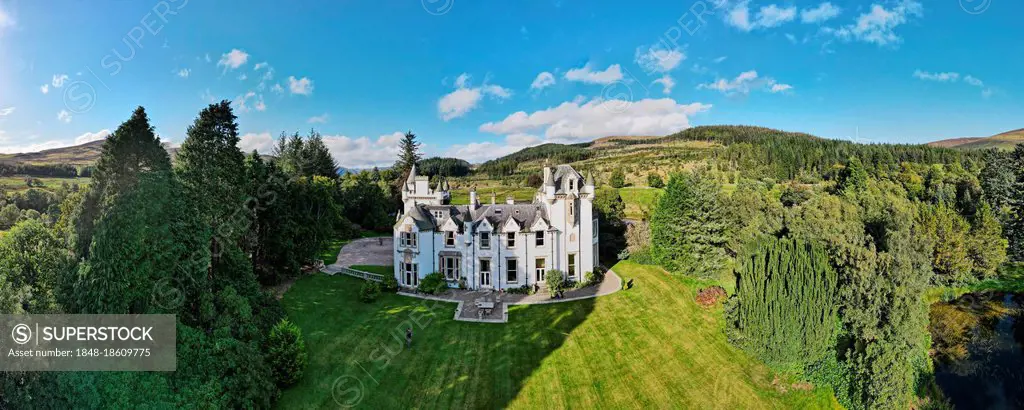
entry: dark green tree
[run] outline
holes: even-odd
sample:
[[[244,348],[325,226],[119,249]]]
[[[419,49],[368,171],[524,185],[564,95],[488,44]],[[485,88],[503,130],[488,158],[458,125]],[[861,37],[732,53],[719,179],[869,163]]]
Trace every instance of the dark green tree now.
[[[727,262],[725,247],[727,243],[727,221],[722,204],[720,186],[715,179],[706,177],[704,174],[680,173],[671,176],[664,193],[660,198],[651,221],[652,253],[669,272],[684,274],[694,274],[701,277],[710,277],[721,271]]]
[[[301,379],[307,363],[307,354],[301,330],[285,318],[273,327],[267,341],[268,363],[279,387],[285,387],[293,385]]]
[[[87,257],[95,224],[116,196],[129,189],[138,181],[140,174],[147,172],[157,172],[170,170],[171,166],[169,156],[156,134],[143,107],[137,107],[129,119],[120,125],[115,132],[106,138],[101,155],[92,174],[92,182],[88,191],[73,216],[75,231],[71,241],[78,257]]]
[[[404,183],[413,165],[417,164],[422,158],[419,149],[421,145],[417,140],[417,136],[410,131],[407,131],[399,142],[399,148],[400,150],[399,157],[392,168],[398,172],[399,184]]]
[[[625,215],[624,211],[625,205],[617,189],[606,187],[596,189],[593,208],[598,218],[599,248],[599,256],[602,261],[613,263],[617,260],[618,255],[626,246],[625,236],[626,230]]]
[[[626,184],[624,171],[620,168],[616,168],[612,173],[609,179],[609,185],[614,188],[623,188]]]
[[[800,240],[763,237],[749,241],[738,259],[736,293],[728,303],[727,314],[730,328],[727,332],[732,342],[770,365],[790,369],[801,369],[820,360],[830,353],[834,355],[838,306],[837,301],[838,278],[823,248]]]

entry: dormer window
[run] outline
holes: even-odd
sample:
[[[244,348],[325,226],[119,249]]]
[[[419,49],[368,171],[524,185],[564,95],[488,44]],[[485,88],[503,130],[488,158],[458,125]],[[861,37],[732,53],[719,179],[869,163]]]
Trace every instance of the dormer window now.
[[[440,220],[444,215],[442,211],[440,210],[433,210],[432,213],[435,219]]]
[[[454,247],[455,245],[455,232],[451,231],[447,231],[446,233],[445,231],[445,246],[448,247]]]
[[[516,237],[514,232],[508,232],[506,236],[507,245],[507,248],[514,248],[516,244]]]
[[[543,247],[545,243],[545,232],[541,230],[542,231],[536,231],[535,234],[536,235],[535,240],[535,246],[539,247]]]
[[[575,181],[574,179],[570,179],[569,182],[569,190],[574,190],[575,188]]]
[[[502,212],[502,209],[500,208],[495,208],[494,212],[495,214],[499,214],[499,216]]]

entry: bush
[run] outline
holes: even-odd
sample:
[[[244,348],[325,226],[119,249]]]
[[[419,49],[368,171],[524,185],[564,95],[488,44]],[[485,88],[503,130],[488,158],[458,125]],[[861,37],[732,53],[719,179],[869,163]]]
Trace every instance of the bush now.
[[[609,181],[609,185],[614,188],[621,188],[626,185],[625,178],[625,174],[621,168],[616,168],[613,172],[610,177]]]
[[[545,280],[548,290],[551,295],[555,295],[558,294],[565,289],[566,285],[565,279],[565,275],[561,271],[557,270],[549,270],[545,276]]]
[[[444,292],[448,288],[446,280],[440,272],[434,272],[427,275],[419,282],[418,291],[429,294],[438,294]]]
[[[392,275],[385,275],[383,280],[381,284],[382,290],[388,292],[395,292],[399,289],[399,284],[396,278]]]
[[[601,283],[604,279],[607,269],[599,266],[593,271],[584,272],[585,286],[595,285]]]
[[[359,294],[360,300],[366,303],[370,303],[376,300],[376,299],[381,293],[381,286],[378,282],[366,280],[360,289]]]
[[[696,302],[703,307],[709,307],[714,305],[721,301],[726,299],[727,295],[724,288],[716,285],[699,290],[696,298]]]
[[[278,324],[274,326],[267,341],[267,360],[272,370],[277,386],[284,387],[293,385],[300,380],[307,363],[307,353],[301,331],[298,327],[286,319],[282,319]]]
[[[525,284],[518,288],[512,288],[506,289],[506,293],[513,294],[521,294],[528,295],[533,294],[533,287],[527,284]]]
[[[655,173],[648,174],[647,182],[648,186],[652,188],[663,188],[665,184],[661,176]]]

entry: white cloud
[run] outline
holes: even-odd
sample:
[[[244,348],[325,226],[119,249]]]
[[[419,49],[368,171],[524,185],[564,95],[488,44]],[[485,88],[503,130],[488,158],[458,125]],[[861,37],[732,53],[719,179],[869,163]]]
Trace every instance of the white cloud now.
[[[645,48],[643,47],[638,48],[635,53],[635,57],[636,63],[642,67],[648,73],[665,73],[675,69],[686,58],[685,54],[676,49],[669,50],[657,45]]]
[[[463,116],[476,107],[482,98],[482,94],[480,88],[460,88],[442,97],[438,102],[438,111],[442,119],[446,121]]]
[[[66,74],[59,74],[57,75],[53,75],[52,81],[51,83],[53,87],[58,88],[62,87],[69,78],[70,77]]]
[[[187,78],[190,76],[191,70],[187,68],[184,68],[177,71],[176,75],[182,78]]]
[[[267,62],[261,62],[263,63],[258,63],[254,65],[254,71],[258,71],[269,66]]]
[[[261,133],[248,133],[241,136],[238,145],[239,149],[244,153],[248,154],[254,150],[266,154],[271,152],[275,144],[273,138],[269,132],[263,132]]]
[[[465,144],[456,144],[449,147],[443,155],[447,157],[453,157],[466,160],[472,163],[477,163],[507,155],[527,147],[537,145],[543,141],[535,135],[525,134],[513,134],[505,137],[505,143],[501,144],[493,142],[476,142]]]
[[[16,22],[9,12],[4,9],[2,3],[0,3],[0,30],[6,29],[15,26]]]
[[[91,142],[96,141],[102,140],[108,137],[111,133],[109,129],[104,129],[97,132],[87,132],[75,138],[74,143],[75,145],[79,145]]]
[[[774,79],[770,77],[762,77],[754,70],[750,70],[742,73],[732,80],[723,79],[719,79],[712,83],[702,84],[698,85],[698,89],[709,89],[719,91],[728,96],[737,95],[747,95],[753,90],[763,90],[769,92],[776,93],[786,91],[793,89],[792,85],[779,83]]]
[[[672,89],[676,85],[675,81],[670,75],[666,74],[659,78],[653,81],[653,83],[657,83],[662,85],[664,94],[670,94]]]
[[[689,116],[709,110],[711,105],[699,103],[681,104],[670,98],[654,99],[645,99],[633,102],[621,100],[608,100],[597,98],[589,101],[577,99],[563,103],[557,106],[527,114],[523,111],[515,112],[499,122],[489,122],[480,126],[479,131],[503,135],[524,134],[533,135],[542,130],[545,140],[555,142],[577,142],[610,135],[664,135],[690,127]]]
[[[260,112],[265,111],[266,107],[262,94],[258,94],[252,90],[242,95],[239,95],[232,103],[237,111],[244,113],[246,113],[253,109]],[[253,106],[251,107],[247,104],[251,99],[253,102]]]
[[[279,84],[273,84],[275,85],[271,87],[271,91],[275,92],[276,93],[283,93],[284,91],[283,87]]]
[[[329,114],[325,113],[324,114],[317,116],[310,117],[307,121],[307,123],[312,124],[318,123],[321,124],[327,123],[330,117]]]
[[[589,62],[581,68],[570,69],[564,76],[565,79],[571,81],[577,81],[590,84],[596,84],[607,85],[622,80],[623,77],[620,65],[616,64],[610,66],[606,69],[602,71],[594,71]]]
[[[713,60],[716,64],[724,61],[729,57],[725,56],[721,56],[721,57],[716,58]]]
[[[445,121],[461,117],[465,115],[477,107],[484,96],[489,96],[496,99],[502,100],[510,98],[512,94],[511,90],[497,85],[489,84],[485,84],[479,87],[472,87],[470,84],[470,77],[466,72],[456,77],[455,84],[456,89],[440,98],[437,105],[439,116]]]
[[[821,23],[836,17],[841,13],[841,9],[830,2],[823,2],[818,7],[807,9],[803,9],[800,14],[802,23],[812,24]]]
[[[248,76],[244,73],[242,73],[236,78],[240,81],[243,81],[247,80]]]
[[[933,73],[920,70],[915,70],[913,77],[923,80],[929,81],[954,83],[959,81],[961,77],[960,73],[954,72],[939,72]],[[982,96],[986,98],[990,97],[997,90],[991,87],[986,87],[986,84],[980,79],[969,74],[962,77],[964,82],[968,85],[982,89]]]
[[[393,164],[399,153],[398,141],[404,136],[401,132],[382,135],[374,140],[364,136],[355,138],[342,135],[323,136],[324,143],[340,166],[348,168],[366,168],[376,166],[387,166]]]
[[[313,91],[313,84],[311,80],[305,76],[300,79],[296,79],[293,75],[288,78],[288,83],[291,94],[307,95],[311,95]]]
[[[894,30],[899,26],[908,22],[911,17],[922,15],[923,7],[921,3],[916,0],[900,0],[896,5],[889,9],[877,4],[873,4],[869,12],[861,14],[854,24],[843,26],[837,29],[824,30],[830,32],[840,39],[847,41],[855,40],[880,45],[878,46],[895,45],[901,43],[902,39]]]
[[[556,80],[553,74],[545,71],[537,75],[535,79],[532,83],[530,87],[531,90],[541,90],[545,88],[555,84]]]
[[[745,1],[737,4],[726,14],[725,19],[726,23],[743,31],[751,31],[757,29],[770,28],[779,26],[785,23],[793,21],[796,16],[796,7],[780,7],[774,4],[761,7],[752,22],[750,15],[749,3]]]
[[[40,86],[40,90],[42,94],[48,94],[49,90],[49,84],[42,84],[44,85]]]
[[[61,141],[45,141],[45,142],[23,145],[0,145],[0,153],[10,154],[13,153],[24,153],[37,152],[45,150],[70,146],[67,142]],[[4,142],[3,133],[4,132],[0,131],[0,142]]]
[[[4,117],[9,115],[13,113],[15,111],[16,107],[11,106],[13,107],[1,108],[0,109],[0,117]]]
[[[62,122],[66,123],[70,123],[72,121],[72,117],[68,111],[66,110],[61,110],[57,115],[57,119]]]
[[[951,72],[933,73],[927,72],[920,70],[916,70],[913,75],[914,77],[922,80],[942,82],[955,82],[959,80],[960,74],[955,72]]]
[[[241,50],[233,49],[230,52],[223,54],[216,66],[224,66],[224,72],[236,69],[248,62],[249,54]]]
[[[773,4],[768,6],[764,7],[759,10],[755,24],[758,27],[771,28],[794,20],[796,16],[796,7],[789,7],[781,8]]]

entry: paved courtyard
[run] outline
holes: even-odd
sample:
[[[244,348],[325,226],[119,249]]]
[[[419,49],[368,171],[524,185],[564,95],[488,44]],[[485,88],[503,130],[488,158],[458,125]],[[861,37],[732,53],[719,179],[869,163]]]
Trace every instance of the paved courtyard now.
[[[371,265],[388,266],[393,265],[394,261],[393,252],[393,237],[376,237],[374,238],[364,238],[355,240],[347,244],[341,248],[336,263],[327,267],[345,268],[357,265]]]

